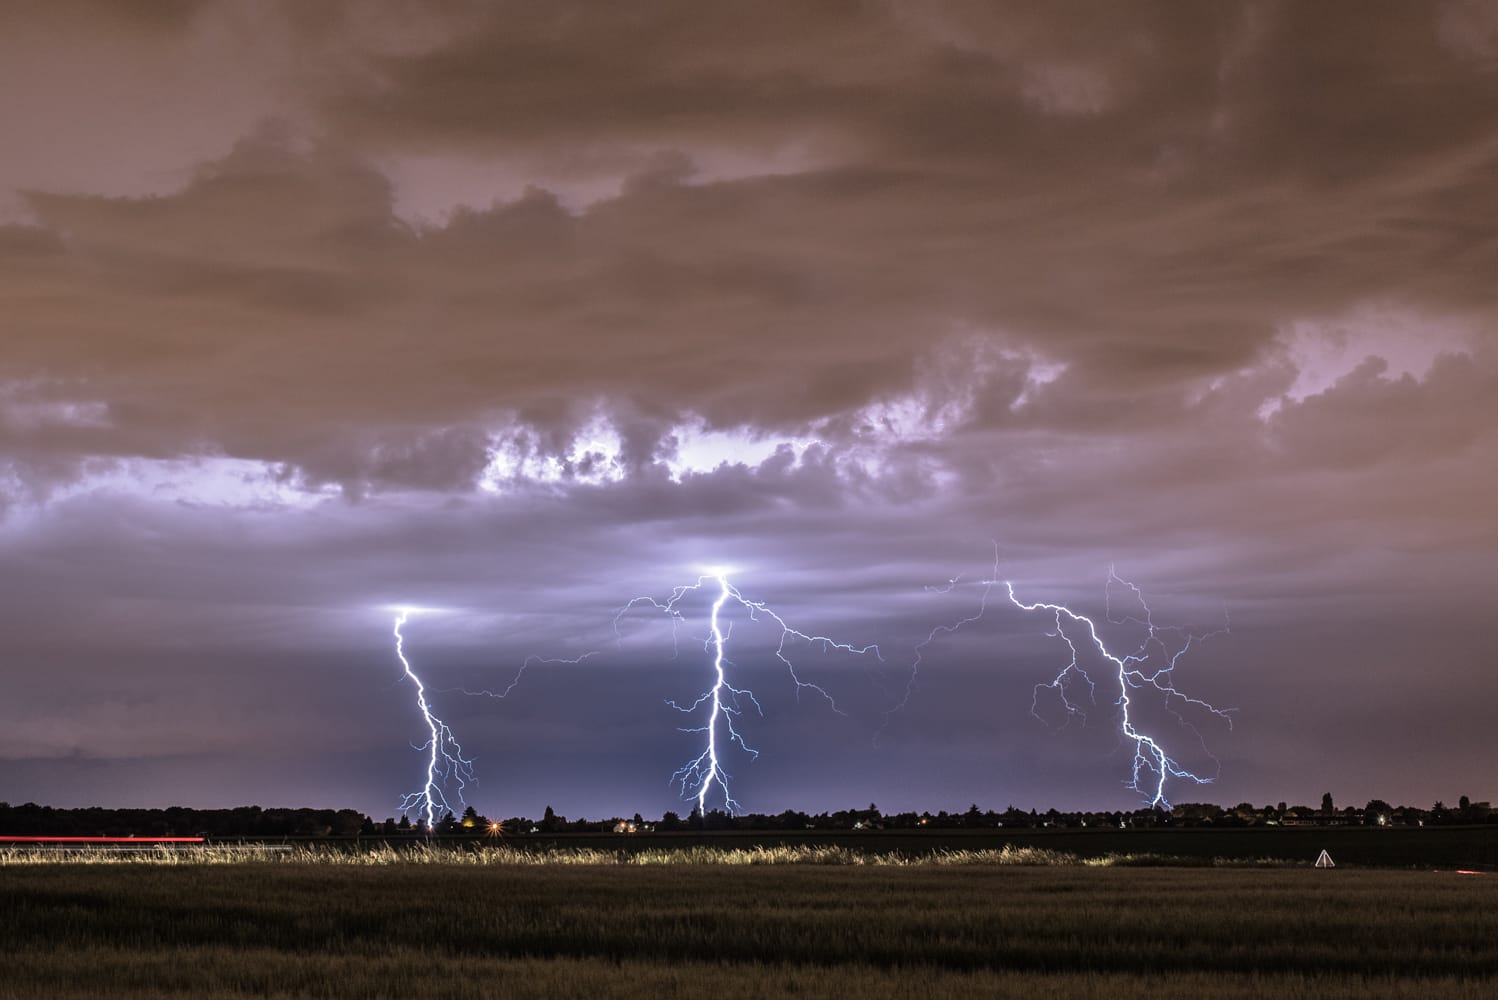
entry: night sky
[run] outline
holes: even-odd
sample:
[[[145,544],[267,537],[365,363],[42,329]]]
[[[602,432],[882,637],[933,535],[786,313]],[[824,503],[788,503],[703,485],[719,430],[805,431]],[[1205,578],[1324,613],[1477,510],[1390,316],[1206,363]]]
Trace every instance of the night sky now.
[[[425,730],[390,634],[396,606],[413,605],[405,649],[478,772],[467,799],[487,815],[686,813],[670,774],[702,748],[668,700],[689,704],[710,685],[709,589],[686,599],[679,631],[647,605],[614,617],[637,594],[663,599],[712,566],[800,629],[882,649],[884,661],[793,646],[798,672],[836,697],[839,715],[774,660],[780,630],[730,613],[733,678],[760,698],[736,723],[761,756],[724,755],[743,809],[1135,808],[1114,676],[1084,655],[1098,694],[1074,719],[1043,685],[1068,661],[1051,616],[1020,612],[996,589],[982,618],[926,644],[909,704],[890,716],[930,630],[974,615],[995,568],[1024,601],[1069,601],[1122,650],[1140,645],[1139,610],[1108,569],[1140,586],[1160,623],[1219,634],[1180,659],[1175,685],[1233,716],[1137,691],[1139,719],[1210,785],[1169,784],[1173,801],[1493,800],[1498,502],[1498,5],[1492,2],[574,3],[12,0],[0,13],[0,800],[70,806],[347,805],[385,818],[421,781]],[[506,688],[527,656],[577,658],[532,665],[504,700],[458,692]]]

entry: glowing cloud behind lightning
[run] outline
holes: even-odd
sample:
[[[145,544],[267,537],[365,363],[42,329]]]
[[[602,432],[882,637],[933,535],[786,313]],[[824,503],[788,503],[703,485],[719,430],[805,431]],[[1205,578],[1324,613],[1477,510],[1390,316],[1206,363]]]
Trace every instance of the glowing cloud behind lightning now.
[[[815,692],[835,712],[843,715],[828,690],[800,678],[787,647],[794,640],[821,647],[824,652],[839,651],[855,655],[872,654],[882,660],[877,645],[856,646],[796,630],[764,603],[747,599],[729,582],[727,569],[715,569],[699,577],[695,584],[677,587],[664,602],[651,597],[635,597],[615,615],[616,635],[620,620],[635,606],[646,603],[669,616],[675,637],[685,619],[681,606],[687,596],[711,586],[717,590],[709,614],[709,632],[704,649],[711,654],[711,685],[689,705],[668,700],[667,704],[683,714],[707,713],[703,725],[682,728],[681,732],[705,735],[703,752],[679,768],[672,776],[685,799],[696,799],[698,812],[705,815],[709,796],[716,786],[725,810],[731,814],[740,811],[739,803],[733,798],[722,755],[729,746],[736,745],[753,760],[760,754],[746,742],[735,723],[750,705],[761,716],[764,712],[752,691],[730,684],[728,671],[732,664],[726,657],[731,630],[724,625],[724,610],[731,602],[746,611],[750,621],[772,620],[781,630],[774,656],[788,669],[798,697],[805,691]]]
[[[405,653],[402,628],[407,622],[411,609],[403,607],[395,618],[393,633],[396,641],[395,650],[406,677],[416,686],[417,704],[429,734],[429,740],[416,748],[427,753],[424,784],[421,789],[403,797],[400,807],[403,813],[415,807],[423,818],[426,829],[433,829],[440,814],[452,810],[443,791],[451,783],[457,786],[455,791],[460,807],[463,803],[462,793],[468,781],[474,780],[473,762],[465,757],[450,728],[433,713],[427,698],[426,687],[414,671]]]
[[[1231,729],[1231,709],[1219,709],[1204,701],[1183,694],[1174,687],[1173,673],[1181,658],[1195,645],[1227,629],[1205,635],[1187,634],[1173,627],[1156,627],[1151,610],[1137,586],[1118,577],[1110,567],[1108,588],[1117,585],[1128,588],[1143,610],[1143,616],[1112,617],[1110,595],[1107,619],[1112,624],[1132,623],[1146,628],[1145,640],[1133,652],[1121,655],[1108,649],[1094,621],[1064,605],[1041,602],[1025,603],[1019,599],[1011,582],[1004,583],[1012,605],[1025,612],[1046,611],[1053,616],[1056,632],[1050,633],[1066,642],[1071,659],[1050,681],[1037,685],[1031,712],[1038,718],[1039,693],[1048,689],[1057,693],[1069,717],[1083,714],[1069,693],[1074,679],[1087,683],[1090,697],[1095,697],[1096,685],[1079,663],[1078,638],[1084,638],[1116,671],[1121,735],[1133,744],[1132,778],[1127,786],[1147,796],[1150,806],[1169,808],[1164,788],[1171,777],[1204,786],[1216,779],[1191,772],[1170,755],[1158,737],[1142,730],[1134,715],[1131,693],[1147,687],[1164,694],[1166,708],[1201,740],[1200,734],[1177,710],[1176,703],[1193,705],[1226,721]],[[1173,650],[1164,637],[1170,634],[1184,637]]]

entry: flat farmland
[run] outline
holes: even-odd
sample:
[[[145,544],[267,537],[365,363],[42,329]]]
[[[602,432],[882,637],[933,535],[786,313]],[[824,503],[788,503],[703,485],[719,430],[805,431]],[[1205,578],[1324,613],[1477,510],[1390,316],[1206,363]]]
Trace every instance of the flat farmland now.
[[[287,861],[75,863],[8,861],[0,869],[0,997],[281,997],[780,996],[947,997],[951,996],[1492,997],[1498,985],[1498,876],[1463,876],[1451,872],[1265,867],[1106,867],[1077,864],[873,864],[537,863],[402,861],[397,853],[381,863]]]
[[[1170,864],[1266,860],[1309,863],[1325,848],[1341,866],[1386,867],[1498,868],[1498,823],[1484,826],[1417,827],[1290,827],[1113,829],[1092,828],[829,831],[746,831],[678,832],[628,836],[608,834],[529,834],[505,839],[507,844],[529,850],[594,849],[625,853],[691,846],[719,848],[753,845],[770,848],[835,846],[864,853],[918,858],[939,851],[1034,849],[1071,854],[1083,859],[1126,855],[1141,860],[1156,858]]]

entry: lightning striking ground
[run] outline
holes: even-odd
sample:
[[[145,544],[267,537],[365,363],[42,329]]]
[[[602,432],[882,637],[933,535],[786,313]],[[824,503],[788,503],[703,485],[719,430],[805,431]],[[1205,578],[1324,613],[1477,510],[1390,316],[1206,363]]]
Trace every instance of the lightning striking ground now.
[[[679,785],[683,799],[696,799],[698,812],[705,815],[709,794],[717,786],[725,809],[730,815],[740,811],[739,803],[733,798],[721,754],[725,744],[736,745],[754,760],[760,753],[748,744],[734,723],[750,705],[761,717],[764,711],[751,690],[734,686],[728,679],[727,647],[732,629],[723,624],[724,608],[732,602],[745,609],[751,622],[769,619],[781,628],[775,655],[790,673],[798,699],[803,692],[813,692],[822,698],[835,713],[844,714],[827,689],[802,679],[789,655],[787,645],[794,640],[821,647],[824,652],[840,651],[855,655],[871,654],[883,661],[877,644],[857,646],[796,630],[764,603],[747,599],[729,581],[725,570],[700,575],[695,584],[676,587],[665,602],[649,596],[636,597],[620,609],[613,620],[617,637],[620,620],[637,605],[646,604],[667,615],[672,623],[673,643],[685,618],[680,606],[687,596],[715,584],[717,591],[709,614],[709,633],[704,646],[712,655],[712,684],[689,705],[667,700],[672,709],[691,715],[707,707],[705,724],[681,729],[684,733],[705,734],[705,746],[701,753],[674,772],[671,780]]]
[[[402,628],[407,622],[411,609],[402,608],[395,619],[393,633],[396,641],[395,650],[406,677],[416,686],[417,704],[429,733],[429,740],[415,748],[427,753],[424,783],[420,790],[404,795],[400,807],[403,813],[413,808],[424,818],[426,830],[432,830],[440,813],[453,811],[448,802],[444,790],[449,784],[456,784],[455,793],[460,806],[464,804],[462,794],[468,782],[475,780],[473,762],[465,757],[450,728],[433,713],[426,696],[426,687],[414,671],[405,653]]]
[[[1187,651],[1209,638],[1227,632],[1226,628],[1202,635],[1154,624],[1152,611],[1137,586],[1121,578],[1110,568],[1106,593],[1115,585],[1127,588],[1143,610],[1143,616],[1113,617],[1109,594],[1106,620],[1113,624],[1136,624],[1146,628],[1146,637],[1133,652],[1121,655],[1108,649],[1094,621],[1064,605],[1041,602],[1025,603],[1018,598],[1012,583],[1004,581],[1012,605],[1026,612],[1045,611],[1054,615],[1056,635],[1065,642],[1071,653],[1070,660],[1051,681],[1036,685],[1036,701],[1032,701],[1032,712],[1037,718],[1040,692],[1049,688],[1058,695],[1069,716],[1081,713],[1068,692],[1073,673],[1086,682],[1093,698],[1097,686],[1079,663],[1079,651],[1070,628],[1083,631],[1097,652],[1116,669],[1121,734],[1134,745],[1131,788],[1147,796],[1151,807],[1169,808],[1164,788],[1171,777],[1199,785],[1210,784],[1216,777],[1195,774],[1172,757],[1157,737],[1140,729],[1135,721],[1130,693],[1148,686],[1164,694],[1165,707],[1201,741],[1201,733],[1178,712],[1177,703],[1193,705],[1224,720],[1231,729],[1233,709],[1218,709],[1206,701],[1183,694],[1174,685],[1173,671]],[[1168,633],[1183,637],[1173,650],[1164,638]]]
[[[1061,639],[1070,651],[1069,661],[1049,680],[1035,685],[1030,714],[1040,719],[1039,701],[1048,690],[1057,696],[1070,722],[1074,717],[1086,725],[1086,714],[1072,692],[1074,685],[1086,684],[1088,701],[1096,703],[1097,684],[1081,663],[1077,639],[1084,636],[1100,656],[1115,668],[1121,737],[1133,744],[1132,778],[1126,785],[1145,796],[1151,807],[1169,808],[1165,785],[1172,778],[1203,785],[1215,780],[1216,775],[1198,775],[1170,755],[1158,736],[1140,728],[1131,694],[1147,687],[1163,695],[1164,708],[1195,736],[1203,751],[1221,769],[1198,729],[1180,711],[1188,705],[1224,720],[1231,730],[1233,709],[1220,709],[1206,701],[1185,694],[1175,687],[1173,671],[1187,653],[1211,638],[1229,633],[1228,627],[1204,633],[1193,633],[1174,626],[1158,626],[1140,588],[1110,570],[1105,590],[1105,620],[1111,625],[1135,625],[1146,629],[1140,645],[1128,654],[1114,653],[1105,643],[1094,620],[1061,604],[1020,601],[1012,582],[998,580],[998,551],[996,546],[993,574],[981,582],[982,590],[976,611],[949,624],[938,625],[916,646],[904,695],[886,714],[881,733],[893,716],[907,706],[918,687],[919,672],[927,649],[939,636],[951,634],[985,617],[993,587],[1002,582],[1011,605],[1024,612],[1046,611],[1054,617],[1055,629],[1048,634]],[[1126,588],[1142,613],[1114,617],[1112,595],[1114,587]],[[961,578],[954,578],[946,586],[926,589],[937,594],[951,593]]]

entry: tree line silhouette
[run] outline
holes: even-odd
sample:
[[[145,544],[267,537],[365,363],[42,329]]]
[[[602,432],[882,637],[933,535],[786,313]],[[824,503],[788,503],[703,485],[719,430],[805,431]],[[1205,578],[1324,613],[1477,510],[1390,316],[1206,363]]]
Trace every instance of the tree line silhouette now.
[[[1403,827],[1498,824],[1498,816],[1487,802],[1473,802],[1464,794],[1452,808],[1439,801],[1429,808],[1395,806],[1376,798],[1359,807],[1337,808],[1328,792],[1318,808],[1281,803],[1257,807],[1245,802],[1229,808],[1201,802],[1123,811],[985,810],[974,804],[966,811],[882,813],[873,802],[868,808],[810,813],[790,809],[776,814],[730,814],[716,810],[681,815],[671,811],[652,821],[641,816],[567,820],[548,806],[539,819],[516,816],[493,821],[470,806],[460,816],[449,812],[429,831],[407,815],[378,821],[354,809],[271,808],[248,806],[226,809],[165,808],[155,809],[58,808],[28,803],[16,806],[0,801],[0,836],[96,836],[131,837],[202,836],[217,840],[240,838],[323,838],[528,835],[718,831],[1033,829],[1292,826],[1350,826]]]

